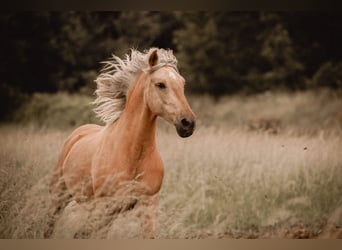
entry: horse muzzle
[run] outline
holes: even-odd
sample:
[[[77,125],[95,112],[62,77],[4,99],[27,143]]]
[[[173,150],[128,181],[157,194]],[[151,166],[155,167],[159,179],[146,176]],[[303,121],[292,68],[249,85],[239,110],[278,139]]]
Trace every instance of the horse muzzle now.
[[[183,138],[191,136],[193,134],[195,127],[196,124],[195,119],[183,118],[182,118],[179,123],[176,124],[176,129],[179,136]]]

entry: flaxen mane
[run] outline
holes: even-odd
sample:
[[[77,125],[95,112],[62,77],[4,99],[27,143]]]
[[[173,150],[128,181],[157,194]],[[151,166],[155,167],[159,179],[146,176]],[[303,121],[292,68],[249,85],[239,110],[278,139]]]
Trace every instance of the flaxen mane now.
[[[165,65],[169,65],[173,67],[177,70],[177,60],[173,55],[171,50],[158,49],[158,64],[150,68],[148,64],[149,55],[157,48],[152,48],[142,53],[136,50],[132,49],[130,54],[127,54],[125,59],[123,60],[114,55],[110,60],[104,62],[105,65],[101,73],[95,81],[97,84],[97,89],[95,93],[97,97],[93,103],[98,106],[94,110],[99,118],[107,124],[115,122],[120,116],[125,106],[127,94],[130,87],[139,73],[143,70],[150,73]]]

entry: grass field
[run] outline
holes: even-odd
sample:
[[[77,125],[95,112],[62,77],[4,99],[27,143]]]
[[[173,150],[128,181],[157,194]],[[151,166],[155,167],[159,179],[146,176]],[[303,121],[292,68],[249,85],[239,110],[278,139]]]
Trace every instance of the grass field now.
[[[293,94],[279,93],[271,93],[248,97],[226,97],[216,102],[205,96],[188,98],[198,118],[198,128],[192,137],[185,139],[178,137],[174,128],[163,121],[159,121],[158,138],[159,149],[165,164],[165,177],[161,191],[159,213],[156,238],[342,238],[342,101],[339,96],[326,91],[316,93],[310,92]],[[34,123],[30,125],[3,124],[0,128],[0,189],[0,238],[42,238],[46,225],[49,198],[47,186],[50,171],[55,163],[62,144],[73,128],[41,127]],[[140,226],[134,210],[117,216],[105,231],[93,231],[89,238],[142,238]],[[74,204],[67,207],[69,212],[65,212],[57,226],[55,238],[69,238],[90,219],[88,214]]]

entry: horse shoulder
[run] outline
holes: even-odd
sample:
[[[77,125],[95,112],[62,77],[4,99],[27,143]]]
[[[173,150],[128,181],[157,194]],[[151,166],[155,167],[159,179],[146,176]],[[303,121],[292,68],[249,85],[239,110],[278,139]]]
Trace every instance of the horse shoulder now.
[[[63,168],[64,162],[69,153],[74,145],[83,137],[88,134],[99,131],[102,127],[98,125],[92,124],[87,124],[82,126],[81,126],[74,130],[68,137],[64,142],[62,149],[62,150],[59,155],[58,160],[53,170],[52,177],[50,185],[50,192],[52,192],[59,181],[59,180],[63,174]]]

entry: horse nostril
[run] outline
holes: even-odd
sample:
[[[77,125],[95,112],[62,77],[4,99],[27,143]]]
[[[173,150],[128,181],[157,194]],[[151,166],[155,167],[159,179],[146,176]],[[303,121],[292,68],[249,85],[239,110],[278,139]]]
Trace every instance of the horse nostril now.
[[[190,122],[185,118],[184,117],[181,121],[182,125],[185,127],[189,126],[190,124]]]
[[[188,129],[193,129],[195,126],[195,122],[191,120],[189,120],[185,118],[184,117],[181,121],[181,123],[183,127],[183,128]]]
[[[180,120],[179,123],[176,124],[176,128],[179,135],[184,138],[184,137],[188,137],[188,136],[192,135],[193,132],[195,127],[195,121],[194,119],[190,119],[184,118]]]

